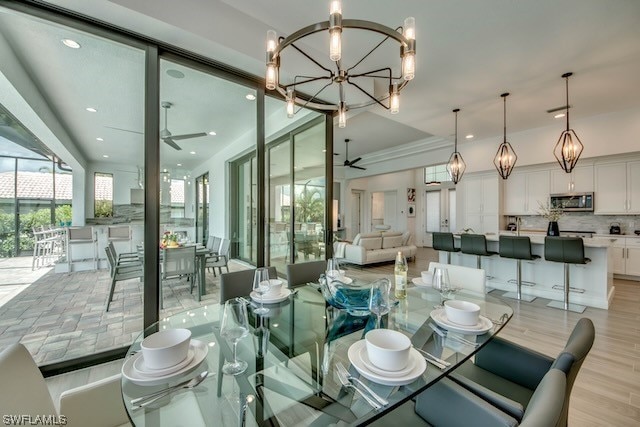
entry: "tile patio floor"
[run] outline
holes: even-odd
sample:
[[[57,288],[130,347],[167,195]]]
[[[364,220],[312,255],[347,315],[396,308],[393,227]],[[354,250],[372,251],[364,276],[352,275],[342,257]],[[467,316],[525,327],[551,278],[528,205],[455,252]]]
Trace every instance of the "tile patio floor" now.
[[[105,270],[65,273],[55,273],[50,267],[31,272],[31,257],[0,258],[0,350],[14,342],[21,342],[29,349],[38,364],[48,364],[128,345],[142,330],[142,283],[136,279],[118,282],[109,312],[105,311],[110,282],[109,271]],[[173,313],[204,305],[218,302],[218,289],[219,277],[206,273],[206,293],[200,304],[189,291],[189,282],[173,280],[164,283],[164,309],[160,315]],[[229,264],[230,271],[242,270],[249,267],[232,260]]]

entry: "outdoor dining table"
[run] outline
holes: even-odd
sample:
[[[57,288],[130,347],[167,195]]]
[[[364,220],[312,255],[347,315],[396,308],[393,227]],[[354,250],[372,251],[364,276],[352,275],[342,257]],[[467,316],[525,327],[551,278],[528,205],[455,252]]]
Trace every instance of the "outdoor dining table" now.
[[[193,339],[199,340],[207,350],[203,362],[176,376],[158,381],[150,385],[139,385],[123,376],[122,385],[123,400],[132,423],[137,426],[208,425],[212,426],[229,425],[364,425],[394,410],[432,385],[466,361],[501,331],[514,312],[504,301],[488,295],[475,295],[461,290],[450,297],[474,302],[481,307],[481,314],[490,319],[502,319],[481,335],[463,335],[466,339],[478,342],[477,346],[460,344],[450,332],[445,338],[433,332],[431,314],[441,295],[428,287],[410,287],[407,291],[407,298],[398,302],[385,317],[383,326],[401,332],[410,338],[413,345],[451,363],[443,370],[429,363],[425,371],[410,383],[402,385],[384,385],[359,377],[390,404],[376,411],[357,395],[341,386],[336,373],[336,363],[340,362],[357,378],[359,373],[350,364],[348,354],[350,347],[363,339],[365,332],[375,327],[374,315],[355,316],[327,304],[317,284],[312,283],[298,288],[281,303],[267,305],[271,311],[264,316],[253,315],[253,305],[249,304],[250,334],[238,343],[238,358],[249,364],[245,373],[234,376],[223,375],[221,368],[225,360],[232,360],[231,345],[220,336],[221,305],[214,304],[172,315],[149,327],[133,343],[123,366],[139,355],[141,339],[155,332],[170,328],[189,328]],[[207,370],[210,376],[191,391],[181,391],[141,409],[134,409],[131,400],[181,382]],[[370,275],[354,282],[353,287],[366,287],[372,280],[392,276]]]

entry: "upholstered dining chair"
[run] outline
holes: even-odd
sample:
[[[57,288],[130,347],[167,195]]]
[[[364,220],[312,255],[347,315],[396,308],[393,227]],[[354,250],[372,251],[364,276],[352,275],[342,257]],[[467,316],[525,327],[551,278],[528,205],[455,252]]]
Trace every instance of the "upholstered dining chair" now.
[[[60,411],[57,411],[41,372],[28,351],[23,345],[18,343],[7,347],[0,355],[0,385],[2,398],[0,398],[0,413],[4,415],[61,416],[66,417],[66,425],[70,427],[84,427],[88,426],[101,427],[130,426],[122,400],[120,373],[113,376],[63,392],[60,397],[59,403]]]
[[[436,268],[443,268],[448,270],[449,279],[453,287],[461,288],[483,296],[486,292],[486,277],[485,270],[449,264],[444,264],[433,262],[429,262],[429,271],[432,272]]]
[[[325,273],[327,262],[323,260],[316,261],[293,264],[287,264],[287,277],[288,287],[292,288],[303,285],[310,282],[317,282],[321,275]]]

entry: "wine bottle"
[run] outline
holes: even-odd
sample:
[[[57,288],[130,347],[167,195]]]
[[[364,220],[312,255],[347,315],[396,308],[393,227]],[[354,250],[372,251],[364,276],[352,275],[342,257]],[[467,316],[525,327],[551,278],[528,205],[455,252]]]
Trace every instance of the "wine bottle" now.
[[[395,282],[395,297],[398,299],[406,299],[407,276],[407,272],[408,268],[406,259],[399,250],[396,257],[394,270]]]

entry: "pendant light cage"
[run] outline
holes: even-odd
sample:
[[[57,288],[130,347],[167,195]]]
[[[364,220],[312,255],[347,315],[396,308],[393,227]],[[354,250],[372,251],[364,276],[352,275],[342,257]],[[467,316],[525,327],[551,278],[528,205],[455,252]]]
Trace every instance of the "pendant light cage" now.
[[[447,170],[451,178],[451,180],[454,184],[458,184],[462,178],[466,169],[466,164],[460,153],[457,150],[457,114],[461,109],[454,109],[453,111],[455,115],[455,130],[454,151],[450,157],[447,166]]]
[[[566,128],[561,134],[554,148],[554,156],[563,170],[567,173],[571,173],[577,163],[584,148],[584,146],[574,130],[570,128],[569,121],[569,110],[568,79],[573,73],[566,73],[562,75],[566,82]]]
[[[503,112],[504,134],[503,141],[498,148],[498,150],[494,158],[494,164],[500,176],[506,180],[513,170],[518,158],[513,148],[506,138],[506,98],[510,93],[504,93],[500,95],[503,99]]]

